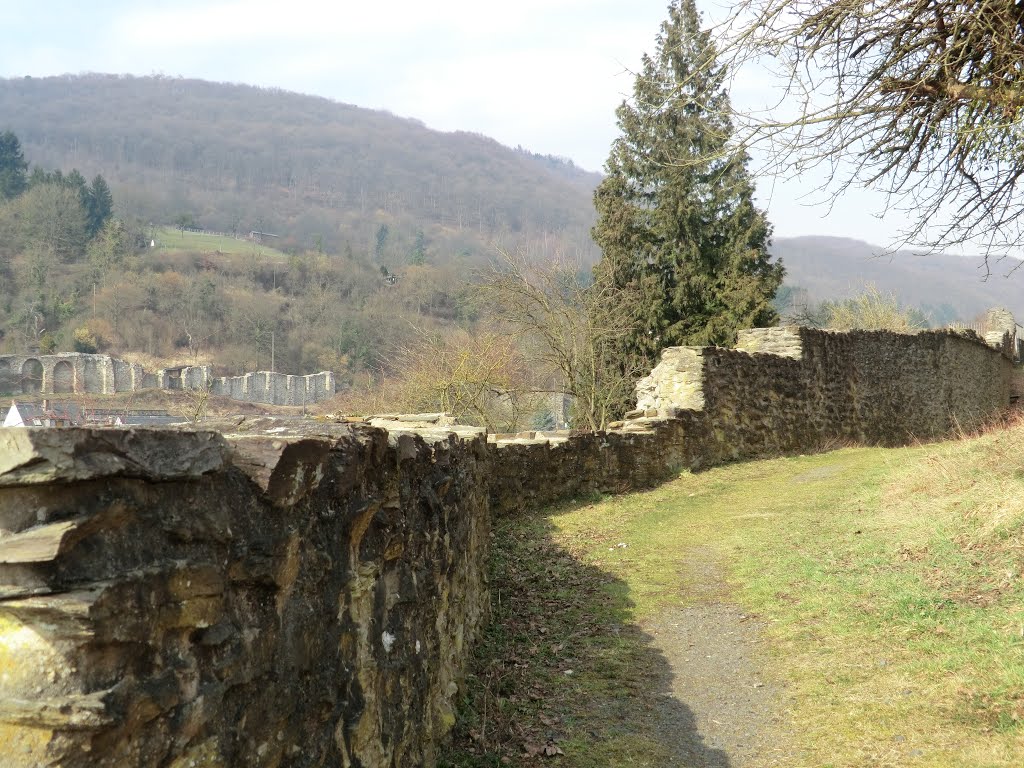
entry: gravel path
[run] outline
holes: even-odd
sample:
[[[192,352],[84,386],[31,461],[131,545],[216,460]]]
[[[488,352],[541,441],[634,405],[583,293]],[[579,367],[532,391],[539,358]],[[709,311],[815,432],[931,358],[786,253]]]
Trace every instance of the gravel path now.
[[[673,750],[677,755],[676,765],[691,768],[734,768],[793,765],[785,711],[785,691],[765,677],[763,624],[729,601],[723,574],[710,550],[695,549],[688,553],[682,588],[687,605],[665,613],[641,626],[667,661],[670,669],[665,711],[679,711],[679,703],[693,715],[685,728],[675,727]]]

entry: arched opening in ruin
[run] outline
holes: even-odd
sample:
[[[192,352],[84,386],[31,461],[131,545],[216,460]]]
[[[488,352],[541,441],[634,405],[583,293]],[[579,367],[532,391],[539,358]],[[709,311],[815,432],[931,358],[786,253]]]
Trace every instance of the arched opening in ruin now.
[[[74,370],[69,361],[58,361],[54,367],[53,376],[53,393],[72,393],[74,390]]]
[[[38,359],[30,358],[24,362],[21,372],[21,393],[28,394],[41,392],[43,380],[43,365]]]

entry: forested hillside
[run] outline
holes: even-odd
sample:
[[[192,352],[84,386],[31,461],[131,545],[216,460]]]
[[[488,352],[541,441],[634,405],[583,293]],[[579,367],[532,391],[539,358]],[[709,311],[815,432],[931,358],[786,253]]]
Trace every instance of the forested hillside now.
[[[455,254],[433,264],[422,243],[400,267],[387,268],[377,257],[387,257],[388,229],[382,224],[373,250],[329,252],[323,246],[286,253],[256,240],[151,225],[113,214],[120,200],[112,195],[102,174],[88,182],[78,169],[51,169],[28,163],[16,134],[0,131],[0,353],[111,352],[156,367],[172,362],[211,362],[221,374],[267,368],[302,373],[330,369],[346,384],[362,372],[379,372],[391,353],[456,323],[471,324],[476,311],[467,297],[467,280],[473,268],[468,256]]]
[[[905,251],[888,253],[882,248],[855,239],[830,237],[776,238],[772,251],[783,260],[787,269],[786,285],[806,291],[795,300],[813,302],[846,298],[862,291],[867,283],[898,297],[903,305],[919,309],[932,325],[941,325],[957,320],[969,321],[992,306],[1005,306],[1020,320],[1024,317],[1024,270],[1019,269],[1020,262],[1010,259],[985,265],[982,256],[961,256],[942,254],[919,255]]]
[[[561,251],[593,264],[599,255],[589,235],[594,216],[592,194],[601,176],[582,171],[568,161],[511,149],[478,134],[434,132],[415,120],[310,96],[250,86],[161,77],[91,75],[0,80],[0,129],[17,133],[30,164],[49,169],[78,169],[87,179],[102,173],[115,193],[119,215],[128,220],[169,226],[184,218],[205,229],[244,233],[254,229],[283,235],[273,243],[290,254],[314,251],[342,254],[394,272],[409,264],[458,265],[456,272],[493,256],[495,245],[524,248],[541,257]],[[860,290],[866,281],[895,294],[906,304],[923,308],[936,322],[970,318],[993,304],[1003,304],[1024,316],[1018,275],[1006,280],[1002,266],[985,282],[979,258],[890,256],[872,257],[883,250],[855,240],[822,237],[776,238],[771,250],[787,264],[786,285],[806,289],[810,301],[838,298]]]
[[[482,135],[432,131],[417,121],[316,97],[249,86],[160,77],[84,75],[44,78],[0,79],[0,130],[10,129],[20,137],[28,162],[50,168],[77,168],[87,177],[103,172],[127,217],[163,225],[189,214],[200,227],[228,232],[256,229],[282,235],[283,248],[300,251],[318,245],[331,251],[371,252],[394,268],[419,248],[444,261],[453,253],[485,259],[495,242],[509,246],[580,251],[589,262],[597,258],[588,233],[593,220],[591,193],[600,177],[580,170],[567,161],[507,148]],[[380,247],[376,238],[383,224],[389,235]]]

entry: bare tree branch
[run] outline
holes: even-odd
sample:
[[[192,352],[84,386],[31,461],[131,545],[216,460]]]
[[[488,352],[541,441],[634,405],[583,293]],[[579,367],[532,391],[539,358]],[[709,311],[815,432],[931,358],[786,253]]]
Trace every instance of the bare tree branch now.
[[[989,247],[995,258],[1024,245],[1021,217],[1024,207],[1020,186],[1024,160],[1024,4],[1010,0],[978,0],[956,3],[945,0],[877,0],[873,2],[806,0],[740,0],[729,20],[717,30],[722,48],[719,58],[735,76],[744,63],[769,68],[777,77],[781,94],[777,102],[758,112],[731,115],[741,147],[758,147],[768,153],[771,171],[790,174],[821,166],[828,175],[828,191],[836,197],[851,186],[869,186],[889,195],[889,208],[908,213],[903,242],[938,249],[967,244]]]

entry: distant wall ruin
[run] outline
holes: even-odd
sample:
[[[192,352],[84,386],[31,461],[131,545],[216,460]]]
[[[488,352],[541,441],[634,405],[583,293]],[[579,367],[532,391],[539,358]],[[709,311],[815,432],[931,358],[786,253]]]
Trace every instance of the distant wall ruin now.
[[[639,408],[606,432],[491,435],[437,416],[390,416],[349,424],[251,418],[211,431],[0,429],[0,741],[5,768],[133,766],[434,766],[438,741],[453,723],[459,685],[488,605],[486,581],[490,519],[585,494],[651,486],[684,469],[785,452],[817,450],[836,440],[895,445],[980,426],[1008,408],[1013,365],[1009,357],[973,338],[949,332],[840,334],[792,327],[745,332],[739,349],[671,348],[639,389]]]
[[[278,405],[301,406],[322,401],[334,396],[336,387],[335,378],[333,372],[324,372],[302,376],[289,375],[275,372],[260,371],[239,376],[214,378],[211,382],[211,392],[237,400]]]
[[[48,394],[89,392],[99,394],[109,394],[145,388],[147,384],[142,366],[130,363],[105,355],[77,353],[58,355],[6,355],[0,356],[0,394],[24,394],[41,393]],[[155,380],[148,383],[155,387]]]
[[[213,377],[211,366],[185,366],[163,369],[153,373],[146,372],[141,366],[106,355],[78,353],[56,355],[0,355],[0,395],[40,394],[111,394],[156,388],[170,390],[210,388],[212,393],[247,402],[276,405],[300,406],[323,401],[335,395],[335,374],[328,372],[299,376],[264,371],[233,377]]]

